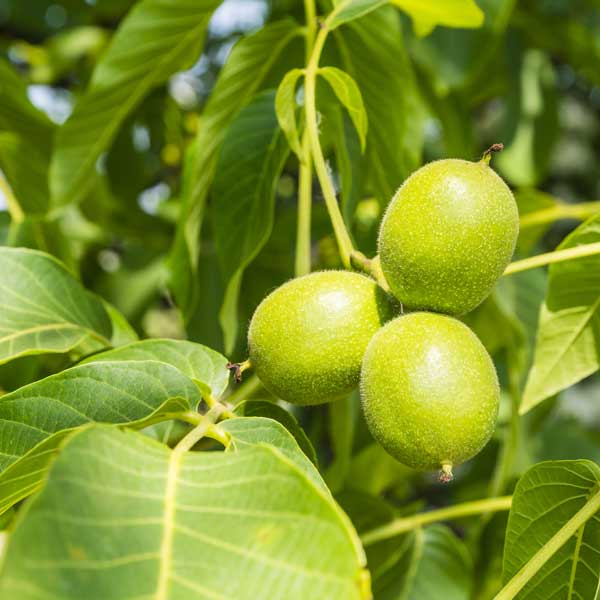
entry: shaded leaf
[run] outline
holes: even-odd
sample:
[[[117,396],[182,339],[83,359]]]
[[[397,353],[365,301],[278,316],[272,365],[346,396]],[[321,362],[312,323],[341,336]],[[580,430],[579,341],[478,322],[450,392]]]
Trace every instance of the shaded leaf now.
[[[242,445],[238,451],[181,453],[173,451],[137,433],[96,427],[74,436],[54,464],[45,488],[26,508],[9,541],[0,581],[0,595],[28,600],[42,596],[76,600],[86,597],[108,600],[129,596],[178,600],[213,598],[304,600],[308,598],[340,598],[358,600],[370,597],[363,570],[364,557],[348,520],[331,499],[279,450],[269,445]]]
[[[399,538],[397,542],[399,549],[399,555],[395,563],[387,567],[374,582],[374,591],[377,598],[383,600],[433,600],[439,598],[450,600],[470,600],[472,588],[472,562],[464,542],[458,539],[450,529],[441,525],[435,525],[422,529],[418,529]]]
[[[269,445],[276,448],[308,476],[310,480],[329,494],[328,490],[314,463],[304,454],[294,437],[281,423],[270,418],[259,417],[229,419],[218,425],[221,429],[228,432],[232,438],[232,443],[226,451],[240,450],[245,445]]]
[[[288,154],[288,147],[277,121],[274,106],[274,91],[268,91],[259,95],[253,102],[243,109],[228,129],[219,158],[214,184],[212,208],[215,232],[215,242],[226,290],[219,318],[223,329],[226,354],[231,352],[236,341],[238,322],[237,308],[242,276],[245,268],[253,260],[269,238],[272,228],[275,190],[278,178]]]
[[[84,362],[119,361],[158,361],[171,365],[196,382],[202,391],[216,398],[220,397],[227,387],[229,382],[229,372],[226,367],[228,360],[217,352],[203,345],[183,340],[159,339],[151,339],[137,342],[98,354],[89,358]]]
[[[292,414],[280,406],[272,402],[261,400],[248,400],[237,405],[234,410],[235,413],[246,417],[263,417],[271,419],[278,422],[285,427],[288,432],[293,436],[303,453],[310,459],[312,463],[318,466],[317,455],[308,437],[295,418]]]
[[[577,460],[539,463],[532,468],[520,479],[515,490],[507,527],[504,553],[503,580],[506,584],[578,511],[600,494],[600,467],[591,461]],[[540,565],[535,575],[516,597],[537,599],[558,598],[595,598],[600,577],[600,516],[597,512],[574,535],[570,536],[548,561]]]
[[[358,133],[363,151],[366,144],[367,126],[367,116],[360,90],[353,78],[340,69],[333,67],[324,67],[319,69],[318,74],[326,79],[334,91],[338,99],[347,110]]]
[[[174,291],[179,306],[186,320],[192,315],[197,299],[196,271],[198,266],[199,238],[207,195],[213,180],[219,151],[229,124],[235,116],[254,96],[261,87],[277,59],[293,39],[302,31],[292,19],[287,19],[269,24],[255,33],[241,39],[233,48],[220,74],[202,114],[200,128],[186,167],[182,203],[182,214],[179,220],[174,244],[170,255],[169,266],[171,273],[170,284]]]
[[[110,346],[111,324],[101,300],[84,289],[78,281],[55,258],[43,253],[26,249],[0,248],[0,271],[2,275],[2,293],[0,297],[0,364],[27,354],[62,353],[74,350],[88,352]]]
[[[539,50],[528,50],[518,63],[519,69],[513,69],[513,80],[510,86],[511,93],[507,101],[507,117],[505,149],[494,159],[502,173],[514,186],[535,186],[545,179],[558,133],[558,102],[556,88],[556,79],[550,59]]]
[[[52,204],[55,208],[81,200],[94,183],[96,160],[110,145],[124,120],[152,88],[163,83],[175,72],[191,65],[196,59],[202,47],[206,28],[212,11],[220,4],[220,0],[141,0],[131,11],[123,21],[95,69],[87,91],[77,104],[71,116],[58,132],[56,147],[51,166],[50,177]]]
[[[189,378],[172,366],[154,361],[138,362],[99,362],[78,366],[33,383],[0,397],[0,513],[16,502],[37,489],[44,477],[47,468],[59,445],[72,430],[92,422],[142,425],[150,419],[168,419],[169,415],[194,410],[201,400],[199,391]]]
[[[296,85],[298,81],[303,75],[304,71],[301,69],[293,69],[286,74],[278,88],[275,99],[275,108],[279,125],[284,133],[293,152],[302,160],[302,152],[296,120]]]
[[[405,48],[399,16],[391,7],[383,7],[332,32],[338,48],[342,67],[356,82],[361,92],[368,119],[369,129],[367,136],[366,164],[367,174],[372,191],[382,205],[386,205],[407,175],[418,165],[421,144],[419,138],[408,134],[415,123],[414,113],[411,108],[417,94],[414,76]],[[377,69],[373,68],[374,63],[378,65]]]
[[[42,214],[46,212],[48,204],[48,186],[47,181],[52,143],[55,127],[42,112],[33,107],[28,98],[26,83],[5,60],[0,60],[0,95],[2,99],[0,106],[0,166],[10,185],[20,208],[25,214]]]
[[[521,413],[526,412],[547,398],[561,391],[600,369],[600,256],[596,255],[550,265],[548,288],[546,299],[541,311],[533,365],[530,371],[524,393]],[[572,248],[582,244],[600,242],[600,215],[585,222],[564,240],[559,249]]]

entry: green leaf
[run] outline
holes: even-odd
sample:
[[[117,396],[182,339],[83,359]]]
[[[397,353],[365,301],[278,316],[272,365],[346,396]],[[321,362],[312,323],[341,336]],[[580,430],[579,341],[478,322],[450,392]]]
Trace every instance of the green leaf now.
[[[353,393],[328,405],[329,429],[330,444],[333,452],[333,459],[326,474],[327,483],[334,493],[342,488],[350,468],[352,456],[356,423],[360,408],[360,401],[358,391]]]
[[[152,339],[137,342],[98,354],[89,358],[83,362],[118,361],[159,361],[173,366],[197,383],[202,391],[216,399],[222,395],[229,383],[229,372],[227,368],[227,359],[219,353],[203,345],[183,340],[159,339]]]
[[[78,281],[55,258],[40,252],[24,249],[0,248],[0,272],[2,276],[2,285],[0,297],[0,364],[28,354],[61,353],[72,351],[87,352],[110,346],[111,323],[100,299],[84,289]]]
[[[96,362],[75,367],[26,386],[0,397],[0,513],[37,489],[43,479],[49,463],[64,439],[74,429],[93,422],[144,426],[148,421],[167,419],[172,414],[194,410],[201,400],[200,393],[191,380],[174,367],[155,361],[134,362]]]
[[[228,126],[236,115],[254,96],[261,87],[282,52],[302,31],[291,18],[266,25],[255,33],[241,39],[233,48],[211,93],[201,117],[201,124],[186,168],[182,204],[182,211],[169,261],[169,267],[171,272],[170,283],[186,321],[190,318],[194,311],[198,293],[196,275],[198,264],[200,230],[203,220],[205,203],[216,170],[218,154]]]
[[[521,414],[526,412],[547,398],[563,390],[598,370],[600,366],[600,256],[596,255],[557,263],[550,266],[548,288],[546,299],[541,311],[533,365],[530,371],[524,393]],[[580,245],[600,242],[600,214],[585,222],[564,240],[558,249],[572,248]]]
[[[376,598],[383,600],[418,600],[440,598],[447,600],[470,600],[472,590],[472,562],[465,544],[446,526],[434,525],[401,537],[397,543],[401,551],[399,558],[374,580],[374,590]]]
[[[261,400],[247,400],[237,405],[234,410],[237,415],[248,417],[263,417],[271,419],[280,423],[295,439],[303,453],[310,459],[312,463],[318,466],[317,455],[308,437],[293,415],[280,406],[272,402]]]
[[[334,0],[334,8],[326,20],[327,25],[330,29],[334,29],[345,23],[359,18],[388,2],[388,0]]]
[[[112,329],[111,342],[111,346],[118,347],[138,341],[138,335],[122,314],[112,305],[104,300],[104,307],[111,321]]]
[[[558,101],[556,88],[557,84],[551,60],[539,50],[528,50],[520,60],[515,60],[519,67],[513,70],[513,76],[510,85],[511,92],[507,99],[506,135],[504,151],[496,157],[495,162],[511,184],[518,186],[536,186],[545,179],[558,134]]]
[[[151,89],[163,83],[175,72],[191,65],[196,59],[203,45],[205,30],[213,10],[220,4],[220,0],[141,0],[131,11],[123,21],[95,69],[87,91],[76,105],[72,115],[58,132],[55,153],[51,164],[50,183],[53,207],[57,208],[81,200],[94,184],[96,160],[110,145],[124,120]]]
[[[368,126],[367,116],[360,90],[353,78],[343,71],[335,67],[323,67],[318,70],[318,74],[325,78],[334,91],[337,97],[347,110],[359,136],[362,150],[364,151],[366,143],[366,138]]]
[[[515,490],[507,528],[504,552],[503,581],[508,582],[525,566],[535,554],[550,546],[550,540],[577,514],[592,502],[598,503],[600,480],[600,467],[589,460],[542,462],[532,468],[520,479]],[[595,598],[600,577],[600,514],[593,515],[573,533],[564,535],[563,543],[548,560],[537,564],[536,573],[516,598]]]
[[[549,194],[535,189],[527,188],[517,191],[515,195],[519,209],[520,225],[518,243],[518,249],[526,255],[530,253],[535,245],[547,230],[550,226],[552,222],[544,218],[547,214],[559,208],[559,201]]]
[[[11,187],[21,211],[27,214],[42,214],[46,212],[49,194],[47,180],[53,138],[55,127],[42,112],[33,107],[28,98],[26,83],[5,60],[0,60],[0,95],[2,99],[0,106],[0,167]]]
[[[214,182],[212,207],[215,233],[215,242],[226,290],[219,317],[223,330],[226,353],[231,353],[236,340],[238,324],[238,301],[242,277],[245,268],[256,256],[267,241],[272,231],[275,190],[279,175],[288,155],[288,147],[277,121],[274,106],[274,91],[266,91],[259,95],[253,102],[243,109],[228,129],[220,155]]]
[[[397,188],[420,161],[420,137],[409,135],[415,125],[415,112],[412,108],[418,94],[413,73],[404,44],[399,16],[391,7],[383,7],[332,32],[338,48],[342,67],[356,82],[360,90],[367,114],[369,126],[366,150],[366,170],[373,192],[383,206],[387,205]]]
[[[428,35],[438,25],[457,28],[476,28],[481,27],[484,21],[484,14],[473,0],[428,0],[424,2],[420,0],[390,0],[391,3],[399,7],[411,17],[416,34],[420,36]]]
[[[293,69],[286,74],[278,88],[275,100],[275,108],[279,125],[283,131],[293,152],[303,161],[302,151],[296,120],[296,85],[298,81],[304,74],[303,69]]]
[[[248,417],[231,419],[220,424],[219,428],[229,433],[232,438],[232,443],[226,451],[240,450],[245,445],[269,445],[275,447],[300,469],[319,487],[329,494],[327,487],[315,465],[302,451],[294,437],[281,423],[270,418],[260,417]]]
[[[175,452],[137,433],[95,427],[73,437],[54,464],[44,490],[25,508],[10,538],[0,578],[0,596],[28,600],[43,598],[116,600],[126,597],[183,600],[213,598],[305,600],[309,598],[339,598],[359,600],[370,597],[365,575],[363,554],[352,526],[331,498],[278,449],[268,444],[244,445],[234,452]]]

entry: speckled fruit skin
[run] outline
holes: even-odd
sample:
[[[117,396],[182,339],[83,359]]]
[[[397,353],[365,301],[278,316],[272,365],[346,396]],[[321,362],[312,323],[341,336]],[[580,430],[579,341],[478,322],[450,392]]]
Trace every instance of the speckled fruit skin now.
[[[445,464],[455,465],[464,462],[479,452],[492,436],[497,417],[499,401],[499,387],[495,368],[488,353],[474,333],[463,323],[449,316],[422,312],[418,312],[399,317],[390,322],[373,337],[365,353],[360,382],[363,408],[367,423],[374,437],[387,452],[406,465],[416,469],[427,470],[439,469]]]
[[[382,324],[394,315],[394,308],[388,296],[371,279],[355,273],[343,271],[322,271],[289,281],[267,296],[257,308],[250,323],[248,338],[251,363],[262,383],[275,395],[291,403],[304,405],[317,404],[332,400],[356,387],[359,381],[362,358],[369,341]]]
[[[429,310],[456,315],[466,314],[480,304],[489,294],[494,284],[509,263],[513,254],[519,230],[518,208],[510,189],[485,161],[473,162],[455,159],[448,159],[429,163],[411,175],[397,192],[389,206],[381,226],[379,238],[379,251],[382,269],[394,295],[407,307],[414,310]]]

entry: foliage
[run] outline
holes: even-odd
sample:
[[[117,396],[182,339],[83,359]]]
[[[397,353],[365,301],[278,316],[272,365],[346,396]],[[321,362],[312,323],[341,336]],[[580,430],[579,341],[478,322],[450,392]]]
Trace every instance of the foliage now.
[[[450,0],[252,0],[99,0],[95,2],[5,0],[0,7],[0,598],[19,600],[155,598],[481,600],[520,598],[595,599],[600,588],[600,412],[600,248],[598,68],[599,6],[591,0]],[[265,295],[290,278],[321,269],[346,268],[364,272],[385,286],[376,254],[378,225],[393,194],[410,173],[426,162],[447,156],[475,160],[487,146],[502,141],[506,147],[491,163],[516,193],[521,228],[516,255],[488,299],[464,318],[493,356],[503,390],[496,434],[480,454],[457,469],[451,485],[398,464],[372,440],[355,393],[324,406],[298,407],[274,398],[250,372],[236,385],[227,363],[246,359],[248,319]]]

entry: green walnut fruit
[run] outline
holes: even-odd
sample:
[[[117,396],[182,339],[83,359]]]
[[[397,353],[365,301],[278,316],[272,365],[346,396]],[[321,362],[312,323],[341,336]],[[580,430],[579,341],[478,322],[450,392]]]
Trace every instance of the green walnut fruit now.
[[[248,337],[250,361],[262,383],[275,395],[291,403],[304,405],[324,403],[352,390],[358,384],[362,359],[369,341],[383,323],[393,316],[393,306],[385,292],[370,279],[362,275],[344,271],[322,271],[289,281],[267,296],[257,308],[250,323]]]
[[[450,477],[452,465],[460,464],[477,454],[489,440],[494,430],[499,404],[499,387],[495,368],[489,355],[475,334],[463,323],[449,316],[422,312],[416,312],[398,318],[385,325],[372,339],[364,356],[360,383],[363,408],[367,423],[374,437],[387,452],[409,467],[424,470],[441,469]]]
[[[393,293],[405,307],[415,310],[429,310],[456,315],[467,313],[480,304],[489,294],[494,284],[511,260],[519,230],[518,209],[510,189],[492,169],[486,160],[475,162],[453,159],[448,159],[430,163],[413,173],[396,193],[383,220],[379,237],[379,250],[381,267]]]

